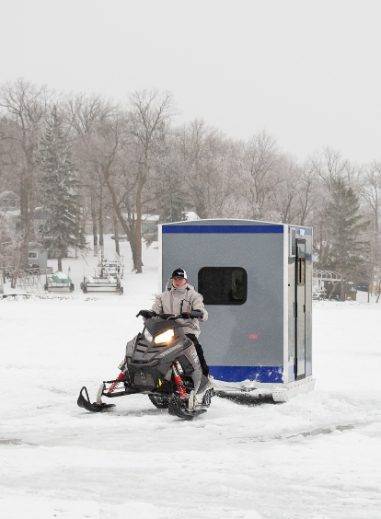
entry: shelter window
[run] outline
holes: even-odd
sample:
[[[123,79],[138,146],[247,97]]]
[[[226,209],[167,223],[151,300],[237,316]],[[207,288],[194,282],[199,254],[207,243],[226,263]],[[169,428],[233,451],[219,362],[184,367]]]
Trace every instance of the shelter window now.
[[[38,253],[36,252],[29,252],[28,254],[28,258],[31,259],[37,259],[38,257]]]
[[[247,272],[241,267],[203,267],[198,274],[198,290],[203,296],[205,305],[237,305],[244,304],[247,298]]]

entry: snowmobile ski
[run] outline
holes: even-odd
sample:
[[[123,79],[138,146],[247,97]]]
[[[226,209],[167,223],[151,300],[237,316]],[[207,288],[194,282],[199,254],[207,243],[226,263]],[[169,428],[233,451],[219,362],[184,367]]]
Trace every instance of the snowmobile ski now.
[[[112,407],[115,407],[115,404],[111,404],[99,403],[95,402],[91,403],[89,397],[88,392],[86,386],[83,386],[79,394],[77,401],[77,405],[91,412],[101,412],[107,410]]]

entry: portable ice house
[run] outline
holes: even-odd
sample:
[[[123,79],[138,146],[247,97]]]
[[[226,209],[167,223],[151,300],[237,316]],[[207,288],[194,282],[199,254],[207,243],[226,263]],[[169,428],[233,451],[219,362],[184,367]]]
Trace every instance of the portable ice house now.
[[[217,387],[226,391],[253,391],[259,394],[272,394],[275,401],[284,401],[294,394],[313,387],[311,346],[312,276],[312,228],[285,224],[248,220],[202,220],[163,224],[159,229],[159,239],[161,251],[161,289],[165,290],[173,268],[181,266],[187,271],[190,283],[202,294],[210,318],[202,323],[200,340]]]

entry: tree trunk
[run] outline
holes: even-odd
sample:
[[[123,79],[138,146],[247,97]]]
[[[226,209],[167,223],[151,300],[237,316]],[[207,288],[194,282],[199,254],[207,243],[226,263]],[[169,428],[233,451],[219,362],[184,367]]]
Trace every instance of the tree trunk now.
[[[94,256],[96,256],[98,251],[98,244],[97,223],[97,219],[93,192],[91,192],[90,199],[90,205],[92,224],[93,241],[94,251]]]
[[[103,210],[103,186],[101,182],[100,186],[99,197],[99,211],[98,216],[99,220],[99,245],[101,246],[102,252],[104,249],[104,231]]]
[[[112,212],[113,228],[115,244],[115,250],[117,255],[120,256],[120,244],[119,240],[118,223],[117,219],[114,208]]]
[[[133,262],[135,272],[138,271],[138,267],[139,263],[137,254],[136,249],[136,238],[135,231],[129,226],[124,218],[120,208],[115,190],[112,184],[108,175],[104,174],[106,184],[110,192],[113,206],[116,216],[122,227],[123,231],[127,236],[130,244]]]
[[[19,263],[18,268],[26,268],[28,265],[28,249],[30,238],[30,219],[29,196],[29,188],[27,179],[28,173],[23,169],[20,180],[20,207],[21,233],[22,233],[20,245]]]
[[[17,280],[17,270],[16,270],[12,273],[11,280],[11,288],[14,289],[16,288]]]
[[[381,266],[381,253],[380,236],[380,232],[379,217],[380,211],[378,195],[378,189],[376,189],[375,198],[375,210],[374,208],[375,223],[374,228],[375,226],[375,247],[374,262],[377,269],[378,270]]]
[[[130,246],[132,255],[133,265],[133,269],[137,274],[138,272],[138,266],[139,264],[137,247],[136,246],[137,243],[135,231],[132,234],[132,238],[130,241]]]
[[[58,265],[58,271],[61,272],[62,272],[62,257],[60,254],[57,259]]]
[[[135,241],[136,261],[135,265],[136,273],[142,273],[142,265],[143,267],[142,259],[142,199],[141,201],[142,193],[142,185],[139,185],[137,190],[136,201],[136,210],[135,233]]]

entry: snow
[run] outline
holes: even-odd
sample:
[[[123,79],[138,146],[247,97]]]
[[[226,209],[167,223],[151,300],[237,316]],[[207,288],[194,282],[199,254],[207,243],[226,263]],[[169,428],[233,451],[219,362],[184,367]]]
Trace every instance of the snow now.
[[[110,293],[81,294],[78,287],[84,271],[89,271],[97,259],[92,257],[67,260],[76,289],[73,294],[46,294],[28,299],[0,300],[1,355],[0,378],[2,387],[0,433],[0,517],[19,519],[25,513],[29,519],[62,518],[146,518],[323,519],[332,518],[375,519],[381,517],[381,409],[380,344],[379,335],[381,304],[321,302],[314,303],[314,372],[317,382],[315,391],[297,397],[283,404],[242,405],[215,397],[208,412],[192,422],[183,422],[153,407],[146,396],[136,395],[116,400],[117,407],[109,413],[90,415],[75,405],[81,385],[87,385],[93,399],[99,381],[115,377],[126,340],[139,330],[140,320],[135,318],[138,309],[148,307],[157,289],[157,248],[144,250],[145,273],[138,275],[129,272],[130,259],[127,242],[121,242],[126,265],[123,296]]]

